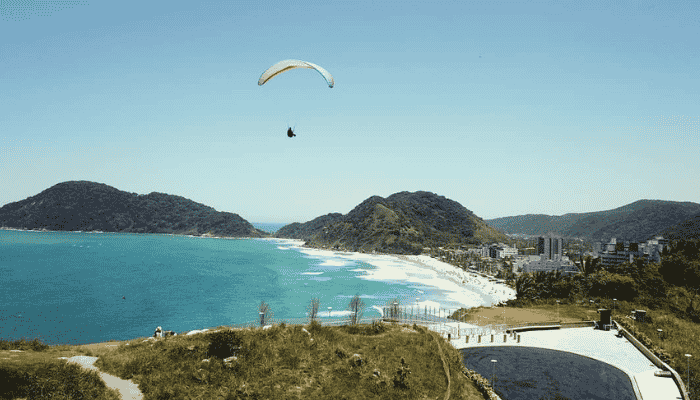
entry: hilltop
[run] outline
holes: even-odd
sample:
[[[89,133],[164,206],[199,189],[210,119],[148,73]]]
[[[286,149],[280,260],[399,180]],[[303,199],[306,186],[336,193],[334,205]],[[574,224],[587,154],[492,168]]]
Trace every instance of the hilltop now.
[[[304,224],[290,225],[283,227],[276,236],[307,240],[307,245],[314,247],[337,248],[352,251],[369,252],[373,251],[398,254],[420,254],[424,247],[453,246],[508,240],[504,234],[486,224],[483,220],[457,202],[436,194],[424,191],[412,192],[403,191],[387,197],[373,196],[362,202],[346,215],[332,214],[317,218]]]
[[[7,204],[0,209],[0,226],[21,229],[42,229],[56,231],[91,231],[145,233],[159,233],[224,236],[231,237],[263,237],[269,234],[255,228],[247,221],[237,214],[217,211],[213,208],[179,196],[153,192],[147,195],[125,192],[104,184],[86,181],[69,181],[54,185],[38,194],[21,201]]]
[[[644,241],[700,213],[700,204],[689,202],[680,202],[656,200],[641,200],[612,210],[584,213],[571,213],[560,216],[554,216],[538,214],[532,214],[491,219],[485,222],[507,233],[515,233],[533,235],[539,235],[553,232],[570,237],[579,237],[594,240],[606,240],[615,236],[618,240],[639,241]]]

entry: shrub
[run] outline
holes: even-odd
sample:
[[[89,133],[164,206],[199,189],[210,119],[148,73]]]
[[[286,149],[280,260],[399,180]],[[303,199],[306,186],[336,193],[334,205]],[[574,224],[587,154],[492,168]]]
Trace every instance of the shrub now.
[[[243,342],[243,336],[239,331],[229,330],[224,330],[208,335],[211,341],[207,353],[209,357],[215,357],[220,359],[224,359],[235,355],[240,358],[241,354],[240,354]]]

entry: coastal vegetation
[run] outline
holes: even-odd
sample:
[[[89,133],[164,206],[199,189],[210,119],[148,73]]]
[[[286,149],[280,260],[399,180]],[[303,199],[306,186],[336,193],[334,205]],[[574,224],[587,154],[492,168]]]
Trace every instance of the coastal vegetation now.
[[[137,382],[146,399],[177,398],[237,399],[256,398],[262,399],[277,398],[351,399],[443,398],[449,390],[449,399],[488,399],[465,374],[460,353],[437,334],[419,326],[376,323],[329,327],[313,322],[306,326],[276,325],[266,329],[260,328],[233,329],[222,326],[208,332],[160,339],[140,338],[120,343],[114,347],[60,346],[62,351],[100,357],[95,365],[102,371]],[[51,371],[51,380],[59,382],[75,371],[61,367]],[[14,377],[20,362],[0,363],[2,370]],[[57,358],[60,353],[52,349],[17,353],[26,356],[46,353]],[[60,399],[60,388],[47,387],[48,392]],[[20,385],[16,395],[32,397]],[[61,365],[62,360],[55,360],[53,365]],[[17,398],[5,395],[6,399]]]
[[[621,241],[641,242],[660,234],[673,239],[681,239],[679,235],[664,235],[676,232],[693,232],[697,235],[697,225],[688,228],[689,222],[684,222],[690,219],[698,220],[700,213],[700,204],[691,202],[682,202],[655,200],[641,200],[612,210],[584,213],[570,213],[559,216],[541,215],[535,215],[531,214],[490,219],[485,221],[490,225],[504,232],[531,235],[540,235],[552,232],[568,237],[585,238],[589,240],[607,240],[613,236]]]
[[[145,195],[125,192],[104,184],[85,181],[68,181],[56,185],[24,200],[7,204],[0,209],[0,226],[9,228],[60,231],[89,231],[204,235],[234,237],[267,237],[267,233],[257,229],[237,214],[217,211],[212,208],[182,197],[155,192]]]
[[[83,369],[78,364],[69,364],[59,357],[70,357],[81,354],[84,350],[76,346],[49,346],[36,339],[29,341],[23,339],[15,341],[0,341],[0,399],[5,400],[20,399],[72,399],[119,400],[118,392],[107,387],[102,379],[96,372]]]

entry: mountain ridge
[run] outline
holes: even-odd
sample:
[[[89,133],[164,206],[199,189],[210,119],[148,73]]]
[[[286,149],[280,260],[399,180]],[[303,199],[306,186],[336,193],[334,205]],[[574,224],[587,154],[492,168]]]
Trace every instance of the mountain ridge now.
[[[615,237],[620,240],[637,241],[643,241],[663,233],[664,230],[681,223],[696,214],[700,213],[700,204],[691,202],[681,202],[643,199],[614,209],[595,212],[579,213],[569,213],[559,216],[553,216],[542,214],[530,214],[492,219],[486,220],[489,224],[510,234],[518,234],[538,235],[554,232],[567,237],[578,237],[596,240],[605,240]]]

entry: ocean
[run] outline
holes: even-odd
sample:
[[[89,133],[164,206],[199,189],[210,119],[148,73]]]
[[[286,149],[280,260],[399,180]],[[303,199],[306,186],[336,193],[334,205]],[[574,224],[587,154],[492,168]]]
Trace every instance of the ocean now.
[[[404,257],[338,252],[304,248],[299,241],[279,239],[224,239],[154,234],[68,232],[0,231],[0,339],[10,340],[38,338],[48,344],[82,344],[151,336],[157,326],[178,332],[227,325],[254,324],[258,317],[258,307],[262,300],[269,304],[276,320],[300,320],[306,317],[307,306],[313,296],[320,300],[320,318],[338,319],[347,316],[348,303],[355,294],[360,295],[365,304],[364,317],[380,317],[380,311],[391,299],[399,298],[404,305],[422,309],[451,309],[492,304],[505,297],[511,298],[513,293],[475,281],[465,289],[465,277],[451,272],[453,268],[432,260],[421,263]]]

